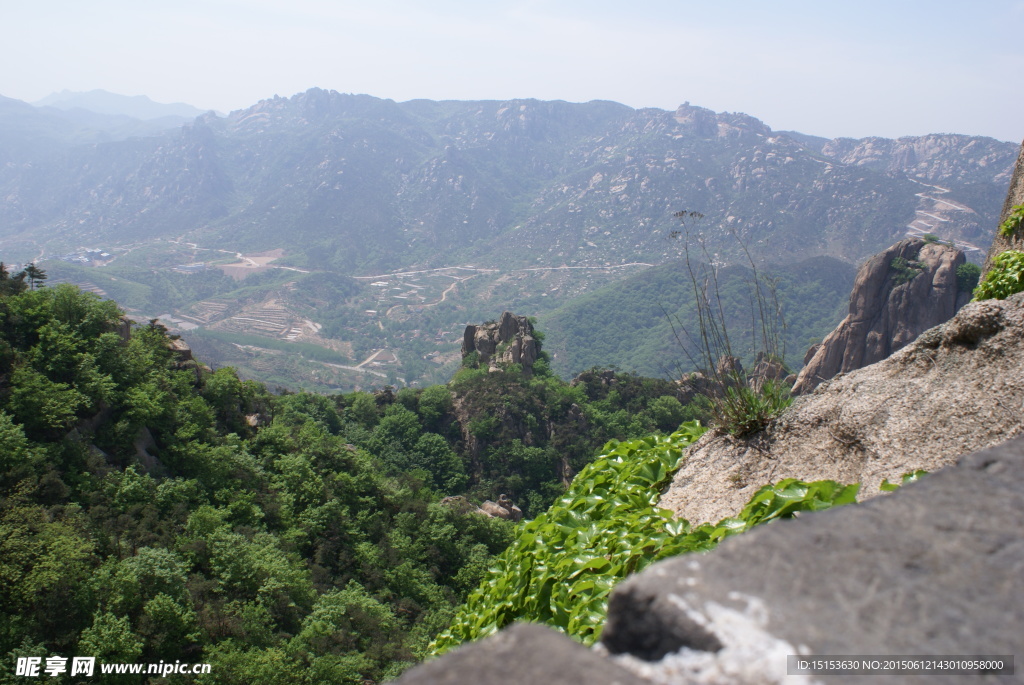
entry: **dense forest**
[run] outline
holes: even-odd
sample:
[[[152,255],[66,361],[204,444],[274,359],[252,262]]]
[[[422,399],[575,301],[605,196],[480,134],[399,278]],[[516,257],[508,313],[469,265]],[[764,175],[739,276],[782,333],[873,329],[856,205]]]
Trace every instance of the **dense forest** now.
[[[12,664],[18,656],[95,655],[102,662],[209,661],[213,673],[196,682],[253,683],[377,682],[394,676],[420,659],[514,536],[512,522],[475,513],[471,505],[506,494],[531,518],[544,512],[609,439],[670,432],[694,414],[669,382],[593,369],[570,384],[552,375],[543,354],[531,375],[514,366],[494,374],[467,363],[447,385],[344,395],[274,394],[258,383],[240,380],[231,368],[209,369],[157,324],[131,327],[114,304],[66,284],[31,289],[7,277],[0,294],[0,638],[0,651]]]

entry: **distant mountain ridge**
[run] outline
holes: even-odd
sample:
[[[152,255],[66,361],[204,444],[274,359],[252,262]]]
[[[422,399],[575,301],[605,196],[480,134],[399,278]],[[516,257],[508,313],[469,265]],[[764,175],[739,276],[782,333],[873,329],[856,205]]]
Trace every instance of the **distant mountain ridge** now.
[[[177,128],[193,119],[177,116],[164,116],[159,118],[144,120],[123,114],[108,114],[79,108],[63,109],[52,107],[37,107],[19,100],[0,96],[0,159],[16,164],[54,163],[71,149],[81,146],[121,141],[131,138],[159,136],[169,129]]]
[[[83,92],[74,92],[66,89],[58,93],[54,93],[32,104],[38,107],[51,107],[62,110],[81,109],[102,114],[121,115],[143,120],[149,120],[167,117],[177,117],[189,120],[208,112],[185,103],[173,103],[167,104],[155,102],[145,95],[130,96],[122,95],[99,89]]]
[[[699,211],[707,217],[701,227],[725,260],[735,253],[726,231],[736,229],[764,256],[778,263],[827,254],[853,264],[900,238],[922,210],[937,215],[935,232],[950,239],[987,244],[1014,159],[1017,146],[987,138],[955,135],[822,142],[811,136],[779,134],[749,115],[720,113],[686,104],[671,112],[598,101],[580,104],[531,100],[462,102],[394,101],[313,89],[289,98],[276,97],[223,117],[207,114],[181,129],[161,136],[45,151],[21,150],[0,173],[0,188],[8,199],[0,209],[0,248],[15,236],[68,242],[128,242],[181,234],[237,249],[287,248],[292,265],[349,272],[475,261],[496,265],[600,265],[636,261],[661,262],[679,254],[666,236],[675,226],[671,213],[682,208]],[[921,199],[922,191],[942,194],[943,205]]]

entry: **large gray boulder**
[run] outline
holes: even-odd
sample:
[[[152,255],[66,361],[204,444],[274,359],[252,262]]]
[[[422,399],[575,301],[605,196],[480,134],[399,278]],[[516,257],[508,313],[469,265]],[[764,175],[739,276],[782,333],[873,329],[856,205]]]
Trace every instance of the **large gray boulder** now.
[[[792,406],[760,432],[742,439],[709,432],[691,448],[659,505],[696,524],[737,514],[760,486],[790,477],[806,480],[831,479],[846,483],[862,482],[862,497],[876,496],[882,479],[897,480],[901,474],[919,469],[931,471],[952,463],[958,456],[994,445],[1023,432],[1022,410],[1024,396],[1024,292],[1002,301],[971,302],[948,322],[924,333],[914,342],[881,362],[837,377],[818,387],[813,393],[796,398]]]
[[[601,641],[618,662],[656,683],[785,683],[809,681],[786,675],[787,655],[1024,655],[1024,595],[1021,591],[1024,562],[1024,437],[1000,445],[962,458],[957,465],[927,476],[887,497],[770,524],[726,541],[708,555],[689,555],[661,562],[617,586]],[[1011,675],[976,676],[945,674],[905,675],[823,677],[817,682],[868,683],[1020,683]]]
[[[554,630],[537,625],[521,623],[512,626],[482,641],[461,647],[439,659],[429,661],[410,670],[397,681],[397,685],[470,685],[476,683],[500,683],[508,685],[528,685],[546,683],[570,685],[644,685],[644,681],[627,670],[612,663]]]
[[[793,394],[808,393],[828,378],[864,367],[884,359],[911,342],[924,331],[948,320],[970,299],[970,294],[958,292],[956,268],[966,261],[962,251],[944,244],[925,242],[919,239],[906,239],[872,257],[859,270],[851,295],[848,315],[823,342],[809,351],[793,388]],[[906,266],[901,269],[892,267],[901,260]]]

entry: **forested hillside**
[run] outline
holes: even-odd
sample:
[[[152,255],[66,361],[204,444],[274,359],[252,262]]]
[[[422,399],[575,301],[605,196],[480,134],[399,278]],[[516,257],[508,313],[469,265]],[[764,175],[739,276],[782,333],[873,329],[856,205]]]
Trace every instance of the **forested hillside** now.
[[[700,337],[694,282],[685,262],[677,261],[655,267],[571,301],[541,318],[541,325],[552,341],[553,369],[566,376],[595,365],[616,366],[645,375],[676,378],[695,369],[683,349]],[[809,346],[830,332],[846,312],[856,269],[849,264],[829,257],[817,257],[783,267],[768,268],[758,276],[765,302],[778,316],[781,356],[795,369]],[[754,273],[750,268],[736,265],[718,271],[718,291],[735,354],[750,365],[758,348],[750,343],[759,337],[753,323],[758,319]]]
[[[508,493],[531,517],[543,512],[606,439],[674,430],[688,414],[668,382],[602,373],[572,387],[549,374],[542,359],[529,379],[513,366],[498,374],[467,367],[447,386],[343,395],[271,394],[258,383],[240,381],[230,367],[212,371],[193,360],[157,324],[129,329],[116,306],[66,284],[32,290],[7,278],[0,307],[0,653],[15,656],[94,655],[107,662],[203,661],[213,663],[213,683],[374,682],[395,675],[419,658],[512,538],[511,522],[441,503],[443,495],[462,495],[470,503]]]

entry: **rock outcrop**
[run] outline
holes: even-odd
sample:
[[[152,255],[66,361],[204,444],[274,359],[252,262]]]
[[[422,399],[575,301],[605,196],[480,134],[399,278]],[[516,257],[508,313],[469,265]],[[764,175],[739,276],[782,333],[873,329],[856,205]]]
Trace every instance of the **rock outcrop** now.
[[[480,363],[493,370],[500,370],[500,365],[520,364],[527,375],[531,373],[541,347],[534,336],[533,325],[526,316],[517,316],[505,310],[497,322],[478,325],[468,325],[465,330],[462,346],[463,359],[474,352],[478,353]]]
[[[182,339],[176,336],[172,336],[167,343],[167,348],[172,354],[174,361],[174,367],[180,370],[191,370],[195,375],[195,383],[199,385],[202,381],[202,373],[212,373],[211,368],[195,359],[189,345]]]
[[[1022,145],[1011,179],[1008,193],[999,218],[1000,226],[1007,218],[1015,205],[1024,204],[1024,145]],[[998,230],[989,249],[982,271],[982,277],[990,269],[993,258],[1006,250],[1024,250],[1024,229],[1019,228],[1009,236],[1003,236]]]
[[[444,497],[440,502],[441,505],[462,514],[470,513],[487,516],[491,518],[500,518],[517,522],[523,519],[523,512],[518,506],[514,505],[507,495],[501,494],[497,502],[486,500],[478,507],[474,505],[461,495]]]
[[[513,504],[510,498],[507,495],[503,494],[499,496],[498,502],[487,500],[482,503],[480,507],[481,512],[493,518],[500,518],[517,522],[523,518],[523,513],[519,507]]]
[[[924,331],[948,320],[970,299],[970,294],[958,291],[956,268],[965,262],[964,254],[953,247],[939,243],[927,243],[917,238],[904,240],[868,260],[859,270],[850,299],[849,314],[823,342],[809,351],[792,391],[795,395],[810,392],[822,382],[836,375],[864,367],[884,359],[911,342]]]
[[[986,448],[1023,432],[1024,383],[1024,297],[1024,292],[1001,301],[969,302],[949,322],[924,332],[916,341],[881,362],[835,378],[819,386],[815,392],[795,399],[793,405],[762,431],[742,440],[710,431],[693,446],[659,505],[696,524],[737,514],[755,491],[765,484],[792,477],[807,480],[830,479],[847,483],[862,482],[861,498],[875,496],[883,479],[897,482],[902,474],[919,469],[932,471],[953,462],[959,455]]]
[[[117,333],[123,342],[127,343],[130,339],[131,335],[131,329],[134,322],[129,318],[125,316],[121,316],[114,325],[113,332]]]
[[[195,361],[190,347],[182,338],[173,338],[168,340],[167,347],[172,353],[177,361],[182,363],[186,362]]]
[[[759,351],[756,356],[753,367],[748,376],[748,383],[753,389],[758,390],[764,385],[766,381],[784,382],[789,375],[787,370],[784,364],[776,358]]]

